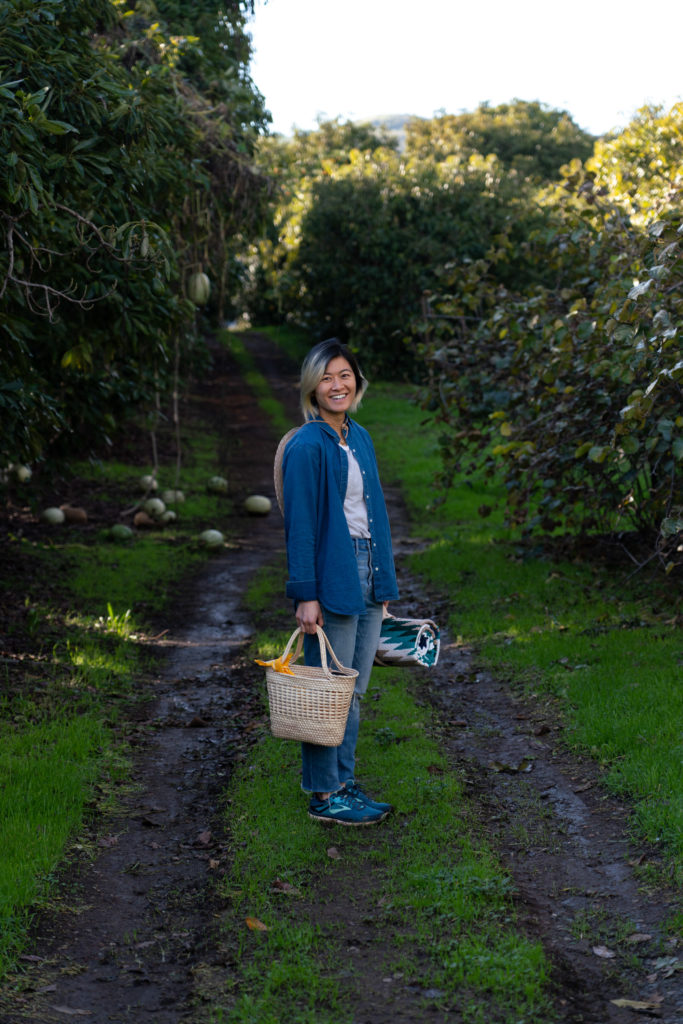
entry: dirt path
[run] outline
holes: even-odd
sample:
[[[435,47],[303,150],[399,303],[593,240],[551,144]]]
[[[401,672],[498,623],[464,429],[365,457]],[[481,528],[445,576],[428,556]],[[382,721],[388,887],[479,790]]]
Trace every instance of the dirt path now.
[[[97,1024],[126,1024],[148,1020],[161,1024],[198,1024],[208,1018],[206,997],[232,967],[215,925],[221,912],[212,883],[227,867],[227,844],[219,804],[234,763],[246,756],[254,723],[262,721],[262,710],[254,698],[252,669],[242,652],[252,628],[239,603],[253,570],[283,549],[281,522],[276,513],[264,520],[236,517],[230,524],[237,545],[209,564],[177,604],[153,690],[155,699],[138,726],[142,742],[131,789],[116,816],[102,822],[93,838],[95,859],[83,858],[65,880],[77,909],[38,920],[27,966],[29,985],[22,994],[0,1002],[1,1024],[46,1024],[81,1017]],[[616,1007],[610,1000],[624,998],[650,1005],[647,1014],[669,1024],[683,1023],[683,996],[679,975],[661,967],[660,924],[668,910],[665,900],[639,891],[632,865],[650,854],[626,843],[626,810],[602,792],[595,769],[566,755],[551,707],[524,702],[473,666],[472,654],[446,639],[440,664],[428,680],[440,736],[451,760],[464,771],[472,797],[516,883],[519,917],[531,934],[541,938],[554,964],[559,1016],[577,1024],[624,1024],[639,1019],[635,1010]],[[270,494],[274,437],[230,364],[222,356],[212,380],[192,399],[211,411],[222,431],[234,478],[241,491]],[[427,1020],[409,987],[366,985],[357,1008],[357,1024]],[[400,564],[411,545],[399,494],[389,490],[395,545],[399,563],[404,613],[436,606]],[[247,342],[280,399],[294,415],[296,401],[291,369],[264,338]],[[358,942],[364,908],[361,900],[352,920],[343,899],[344,885],[360,887],[351,875],[339,888],[338,907],[326,897],[326,913],[349,942]],[[633,963],[599,955],[617,924],[632,934]],[[428,1020],[456,1021],[454,1016],[430,1014]],[[577,932],[576,920],[586,921],[586,937]],[[366,971],[376,971],[379,964],[365,957]],[[526,760],[531,771],[513,771]],[[436,611],[445,622],[446,604]]]

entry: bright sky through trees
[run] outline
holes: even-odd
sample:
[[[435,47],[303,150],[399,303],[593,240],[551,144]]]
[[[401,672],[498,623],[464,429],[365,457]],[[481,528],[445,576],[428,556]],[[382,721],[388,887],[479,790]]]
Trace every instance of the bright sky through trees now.
[[[425,117],[471,110],[487,100],[492,106],[518,98],[568,110],[578,125],[596,135],[625,125],[639,107],[647,103],[663,104],[666,110],[683,97],[680,44],[683,33],[683,0],[661,0],[655,7],[627,0],[575,0],[570,4],[556,4],[543,0],[419,0],[257,0],[255,17],[250,27],[255,50],[251,73],[273,116],[273,131],[289,134],[293,125],[303,129],[315,128],[316,118],[367,119],[386,114],[413,114]]]

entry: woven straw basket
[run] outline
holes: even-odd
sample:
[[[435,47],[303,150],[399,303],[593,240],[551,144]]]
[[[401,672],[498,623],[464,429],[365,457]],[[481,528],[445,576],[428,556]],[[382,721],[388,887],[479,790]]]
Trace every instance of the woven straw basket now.
[[[293,664],[301,654],[303,643],[303,631],[297,627],[288,642],[281,659],[287,658],[296,637],[297,644],[289,666],[295,674],[287,674],[268,666],[266,673],[272,736],[312,743],[323,746],[339,746],[343,739],[350,705],[358,672],[340,664],[323,630],[318,625],[317,630],[322,665],[318,667]],[[327,650],[337,668],[334,672],[328,665]]]

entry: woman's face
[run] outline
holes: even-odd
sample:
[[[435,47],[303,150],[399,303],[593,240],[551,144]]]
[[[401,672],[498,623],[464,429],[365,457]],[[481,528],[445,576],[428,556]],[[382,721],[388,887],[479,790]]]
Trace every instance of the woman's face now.
[[[323,419],[327,418],[326,413],[338,418],[343,418],[353,403],[357,391],[355,376],[349,363],[342,355],[332,359],[327,365],[324,375],[315,390],[315,396],[317,404]]]

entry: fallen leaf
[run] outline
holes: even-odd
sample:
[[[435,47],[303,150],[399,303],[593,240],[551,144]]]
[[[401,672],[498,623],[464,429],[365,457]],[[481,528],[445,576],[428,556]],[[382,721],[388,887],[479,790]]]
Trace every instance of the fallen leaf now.
[[[268,927],[259,920],[251,917],[246,917],[246,923],[249,929],[252,930],[265,931],[269,930]]]
[[[506,762],[502,762],[497,760],[490,762],[489,767],[492,771],[499,773],[501,772],[513,774],[520,773],[527,773],[533,771],[533,761],[525,758],[516,765],[512,765]]]
[[[91,1015],[91,1011],[65,1006],[52,1006],[51,1008],[56,1012],[73,1016],[82,1016]]]
[[[637,1001],[625,999],[610,1000],[612,1004],[621,1008],[626,1008],[642,1012],[657,1012],[661,1010],[661,1004],[657,1002],[651,1002]]]
[[[212,833],[207,830],[202,832],[198,835],[194,845],[203,846],[207,846],[211,843],[212,839]]]
[[[683,963],[679,961],[677,957],[666,957],[662,958],[658,958],[654,963],[654,967],[656,971],[663,971],[664,978],[672,976],[677,970],[683,970]]]
[[[652,936],[650,934],[638,933],[634,933],[628,937],[625,941],[631,944],[643,943],[651,940]]]
[[[592,951],[596,956],[607,959],[615,958],[617,954],[605,946],[595,946]]]
[[[573,787],[573,792],[576,794],[586,791],[592,788],[596,784],[592,781],[588,781],[577,787]]]
[[[220,865],[220,860],[210,859],[209,862],[209,869],[213,870],[217,869]]]
[[[300,891],[296,887],[289,883],[276,878],[271,885],[272,890],[278,892],[290,895],[301,895]]]
[[[339,859],[342,857],[336,847],[329,847],[326,852],[329,858],[334,859]]]
[[[188,724],[188,728],[201,728],[206,727],[209,723],[203,718],[199,716],[194,716]]]
[[[117,845],[118,841],[118,836],[105,836],[98,839],[97,845],[101,848],[109,848]]]

